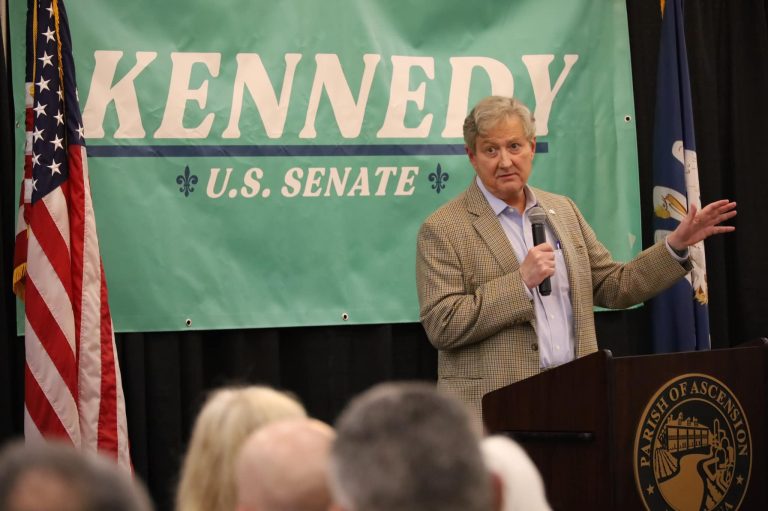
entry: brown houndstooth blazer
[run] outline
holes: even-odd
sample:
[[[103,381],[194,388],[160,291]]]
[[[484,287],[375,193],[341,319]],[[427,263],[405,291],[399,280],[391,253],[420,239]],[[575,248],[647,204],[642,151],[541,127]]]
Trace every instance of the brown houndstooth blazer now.
[[[467,190],[440,208],[426,219],[418,233],[416,269],[421,321],[431,342],[438,350],[438,388],[456,396],[469,406],[477,420],[480,416],[481,397],[486,393],[538,373],[540,365],[533,304],[526,292],[519,271],[519,263],[498,219],[474,180]],[[573,311],[576,356],[580,357],[598,350],[593,313],[593,305],[609,308],[624,308],[646,300],[674,283],[690,270],[690,263],[683,265],[671,256],[663,241],[647,249],[626,265],[615,262],[608,251],[600,242],[571,199],[533,188],[539,204],[545,211],[555,235],[561,244],[568,273]]]

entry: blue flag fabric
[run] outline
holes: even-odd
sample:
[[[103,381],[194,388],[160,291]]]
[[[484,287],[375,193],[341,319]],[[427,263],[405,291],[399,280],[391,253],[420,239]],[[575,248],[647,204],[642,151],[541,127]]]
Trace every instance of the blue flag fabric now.
[[[689,203],[700,207],[700,199],[692,107],[684,29],[683,0],[667,0],[664,8],[657,78],[657,98],[655,115],[653,167],[654,175],[654,233],[657,241],[663,238],[676,227],[687,212]],[[654,351],[658,353],[710,349],[707,297],[706,272],[703,241],[689,249],[694,270],[685,278],[651,301]]]

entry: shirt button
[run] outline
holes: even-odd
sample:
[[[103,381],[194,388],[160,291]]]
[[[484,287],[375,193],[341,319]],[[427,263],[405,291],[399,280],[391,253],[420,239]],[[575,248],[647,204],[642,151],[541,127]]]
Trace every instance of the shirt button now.
[[[533,343],[531,346],[532,351],[537,352],[538,350],[538,345],[537,343]]]
[[[556,351],[559,351],[560,349],[559,345],[556,345],[555,347]]]
[[[554,319],[554,316],[555,315],[551,314],[549,315],[550,319]]]

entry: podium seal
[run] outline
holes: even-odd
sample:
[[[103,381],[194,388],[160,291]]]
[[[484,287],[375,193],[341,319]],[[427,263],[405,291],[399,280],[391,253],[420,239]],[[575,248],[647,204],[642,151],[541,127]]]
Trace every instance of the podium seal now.
[[[652,511],[673,509],[679,511],[738,510],[749,484],[752,461],[752,443],[748,420],[738,399],[728,387],[719,380],[705,374],[691,373],[679,376],[665,383],[649,401],[637,426],[634,447],[634,470],[637,489],[647,510]]]

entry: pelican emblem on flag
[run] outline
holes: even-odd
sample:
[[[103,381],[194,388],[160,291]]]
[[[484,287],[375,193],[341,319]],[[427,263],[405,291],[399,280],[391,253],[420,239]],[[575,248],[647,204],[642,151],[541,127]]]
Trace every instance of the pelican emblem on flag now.
[[[677,140],[672,144],[671,153],[675,159],[682,164],[686,177],[686,195],[672,188],[661,186],[653,187],[654,215],[662,219],[672,219],[680,222],[687,215],[689,199],[700,208],[699,199],[700,195],[698,177],[698,169],[696,152],[684,149],[682,141]],[[700,242],[693,246],[689,247],[690,259],[694,269],[685,277],[691,283],[696,301],[703,305],[708,304],[708,292],[706,274],[706,265],[703,242]],[[659,241],[669,234],[669,230],[657,229],[655,233],[655,240]]]

